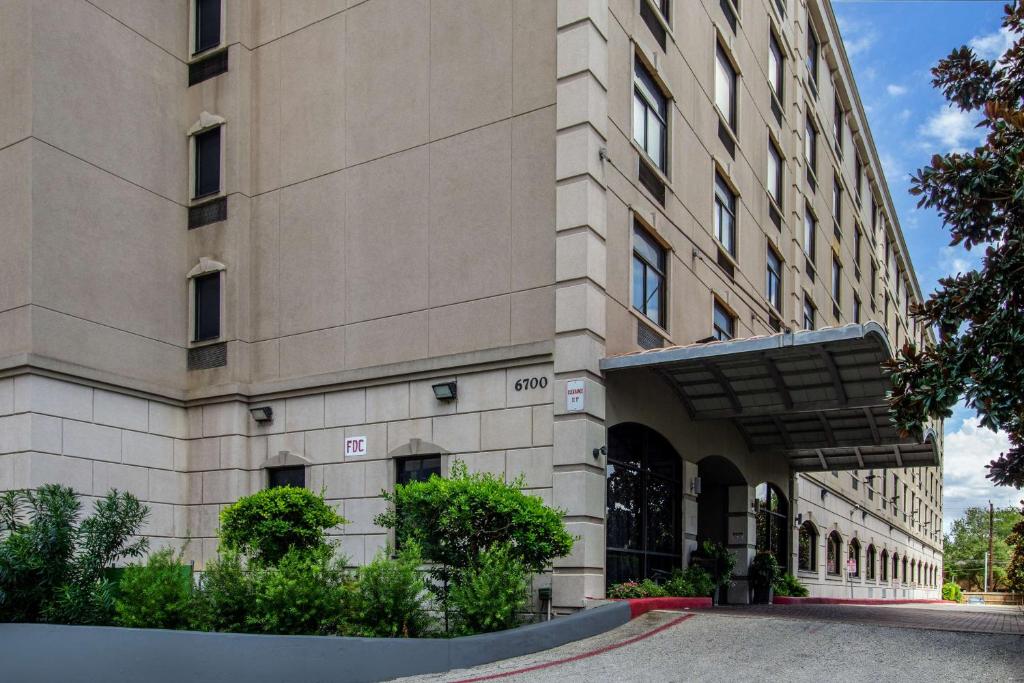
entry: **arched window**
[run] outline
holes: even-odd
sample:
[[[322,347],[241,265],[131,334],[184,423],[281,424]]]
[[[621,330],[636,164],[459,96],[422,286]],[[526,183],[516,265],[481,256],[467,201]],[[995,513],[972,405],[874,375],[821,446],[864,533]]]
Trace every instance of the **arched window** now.
[[[855,538],[850,541],[848,548],[848,559],[853,561],[853,571],[849,572],[849,576],[859,578],[861,574],[860,551],[860,545],[858,540]]]
[[[818,535],[814,526],[810,521],[806,521],[800,526],[799,533],[799,544],[798,569],[805,571],[817,571],[817,542]]]
[[[635,423],[625,423],[610,428],[607,473],[607,547],[606,580],[609,585],[627,580],[648,578],[659,572],[668,572],[682,565],[682,541],[681,524],[682,460],[666,439],[653,430]]]
[[[866,578],[871,581],[876,580],[876,550],[873,544],[868,545],[866,557]]]
[[[777,487],[767,483],[763,483],[755,488],[756,502],[756,546],[759,551],[771,552],[776,558],[780,566],[784,569],[788,566],[788,545],[786,541],[788,534],[788,511],[786,501]]]
[[[829,535],[827,539],[827,558],[826,569],[828,574],[837,576],[841,575],[842,551],[842,541],[838,532],[833,530]]]
[[[907,570],[908,568],[908,560],[905,555],[902,560],[902,568],[901,579],[904,583],[908,582]]]
[[[892,578],[893,582],[899,582],[899,555],[894,552],[892,556]]]
[[[887,549],[882,550],[880,557],[881,582],[888,582],[889,578],[889,555]]]

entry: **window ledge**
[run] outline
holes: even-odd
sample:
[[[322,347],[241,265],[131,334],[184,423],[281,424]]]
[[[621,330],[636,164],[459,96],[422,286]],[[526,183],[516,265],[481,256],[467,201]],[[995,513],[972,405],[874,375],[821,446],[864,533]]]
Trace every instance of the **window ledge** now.
[[[720,109],[716,103],[714,109],[723,128],[736,145],[740,145],[738,139],[736,132],[726,116]],[[737,71],[737,78],[739,77]]]
[[[665,184],[668,189],[671,189],[671,182],[665,170],[661,169],[642,147],[631,137],[630,142],[632,146],[640,156],[640,161],[647,164],[650,170]]]

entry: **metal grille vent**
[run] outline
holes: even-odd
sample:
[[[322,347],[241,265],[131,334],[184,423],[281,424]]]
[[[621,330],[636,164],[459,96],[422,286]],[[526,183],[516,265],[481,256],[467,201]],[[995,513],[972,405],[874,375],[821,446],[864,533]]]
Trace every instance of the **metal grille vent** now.
[[[228,50],[223,50],[204,58],[196,61],[189,64],[188,85],[191,86],[209,79],[228,71]]]
[[[654,197],[661,205],[665,205],[665,185],[654,171],[650,169],[646,162],[641,158],[639,164],[639,171],[638,178],[641,184],[649,190]]]
[[[729,155],[733,158],[735,158],[736,148],[735,141],[732,135],[729,131],[724,122],[720,118],[718,125],[718,136]]]
[[[188,349],[187,364],[188,370],[200,370],[226,366],[227,362],[227,346],[225,341],[221,343]]]
[[[650,349],[661,348],[664,344],[663,338],[656,332],[642,322],[638,322],[637,342],[640,347],[646,349]]]
[[[190,207],[188,217],[188,228],[189,230],[216,222],[227,220],[227,200],[225,196],[212,201],[196,206]]]
[[[782,216],[773,204],[769,203],[769,213],[771,220],[779,230],[781,230],[782,224]]]

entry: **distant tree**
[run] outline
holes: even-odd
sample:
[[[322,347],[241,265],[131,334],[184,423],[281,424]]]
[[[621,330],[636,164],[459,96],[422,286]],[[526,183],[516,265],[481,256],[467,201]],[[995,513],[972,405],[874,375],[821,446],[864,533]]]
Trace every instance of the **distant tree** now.
[[[1018,39],[998,60],[982,60],[967,45],[955,50],[932,70],[934,84],[952,105],[966,112],[981,112],[980,128],[988,131],[984,143],[972,152],[937,155],[911,178],[911,193],[920,197],[919,207],[934,208],[951,232],[951,245],[985,248],[980,268],[941,279],[938,288],[923,305],[915,305],[912,312],[917,320],[938,332],[937,344],[921,349],[907,342],[890,365],[894,385],[890,403],[896,425],[903,433],[921,436],[924,424],[931,418],[952,416],[952,409],[961,398],[979,415],[982,426],[1007,432],[1011,447],[988,465],[988,476],[996,485],[1024,486],[1024,231],[1024,111],[1021,104],[1024,97],[1024,8],[1016,0],[1005,8],[1003,26]]]
[[[1007,582],[1010,590],[1017,593],[1024,593],[1024,501],[1021,501],[1020,515],[1010,534],[1007,539],[1007,543],[1012,549],[1012,553],[1010,563],[1007,569]]]
[[[983,587],[984,576],[984,554],[988,551],[989,513],[987,507],[970,507],[965,510],[963,516],[953,522],[950,533],[944,536],[944,567],[946,575],[952,580],[960,582],[968,589]],[[992,572],[989,585],[991,589],[1005,589],[1007,585],[1007,569],[1011,553],[1008,541],[1015,524],[1022,521],[1021,514],[1014,507],[998,508],[994,511]]]

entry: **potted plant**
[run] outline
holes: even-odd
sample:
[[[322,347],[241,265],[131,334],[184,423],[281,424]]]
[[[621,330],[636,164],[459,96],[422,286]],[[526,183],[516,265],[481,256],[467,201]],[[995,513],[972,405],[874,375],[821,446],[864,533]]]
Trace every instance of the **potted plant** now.
[[[732,582],[732,575],[735,564],[735,558],[729,550],[722,544],[706,540],[691,554],[691,565],[704,569],[711,577],[714,583],[713,602],[716,606],[720,603],[721,588],[727,588]]]
[[[774,555],[765,551],[756,553],[748,571],[748,576],[753,592],[753,602],[759,604],[771,604],[775,585],[780,579],[782,574],[781,569]]]

